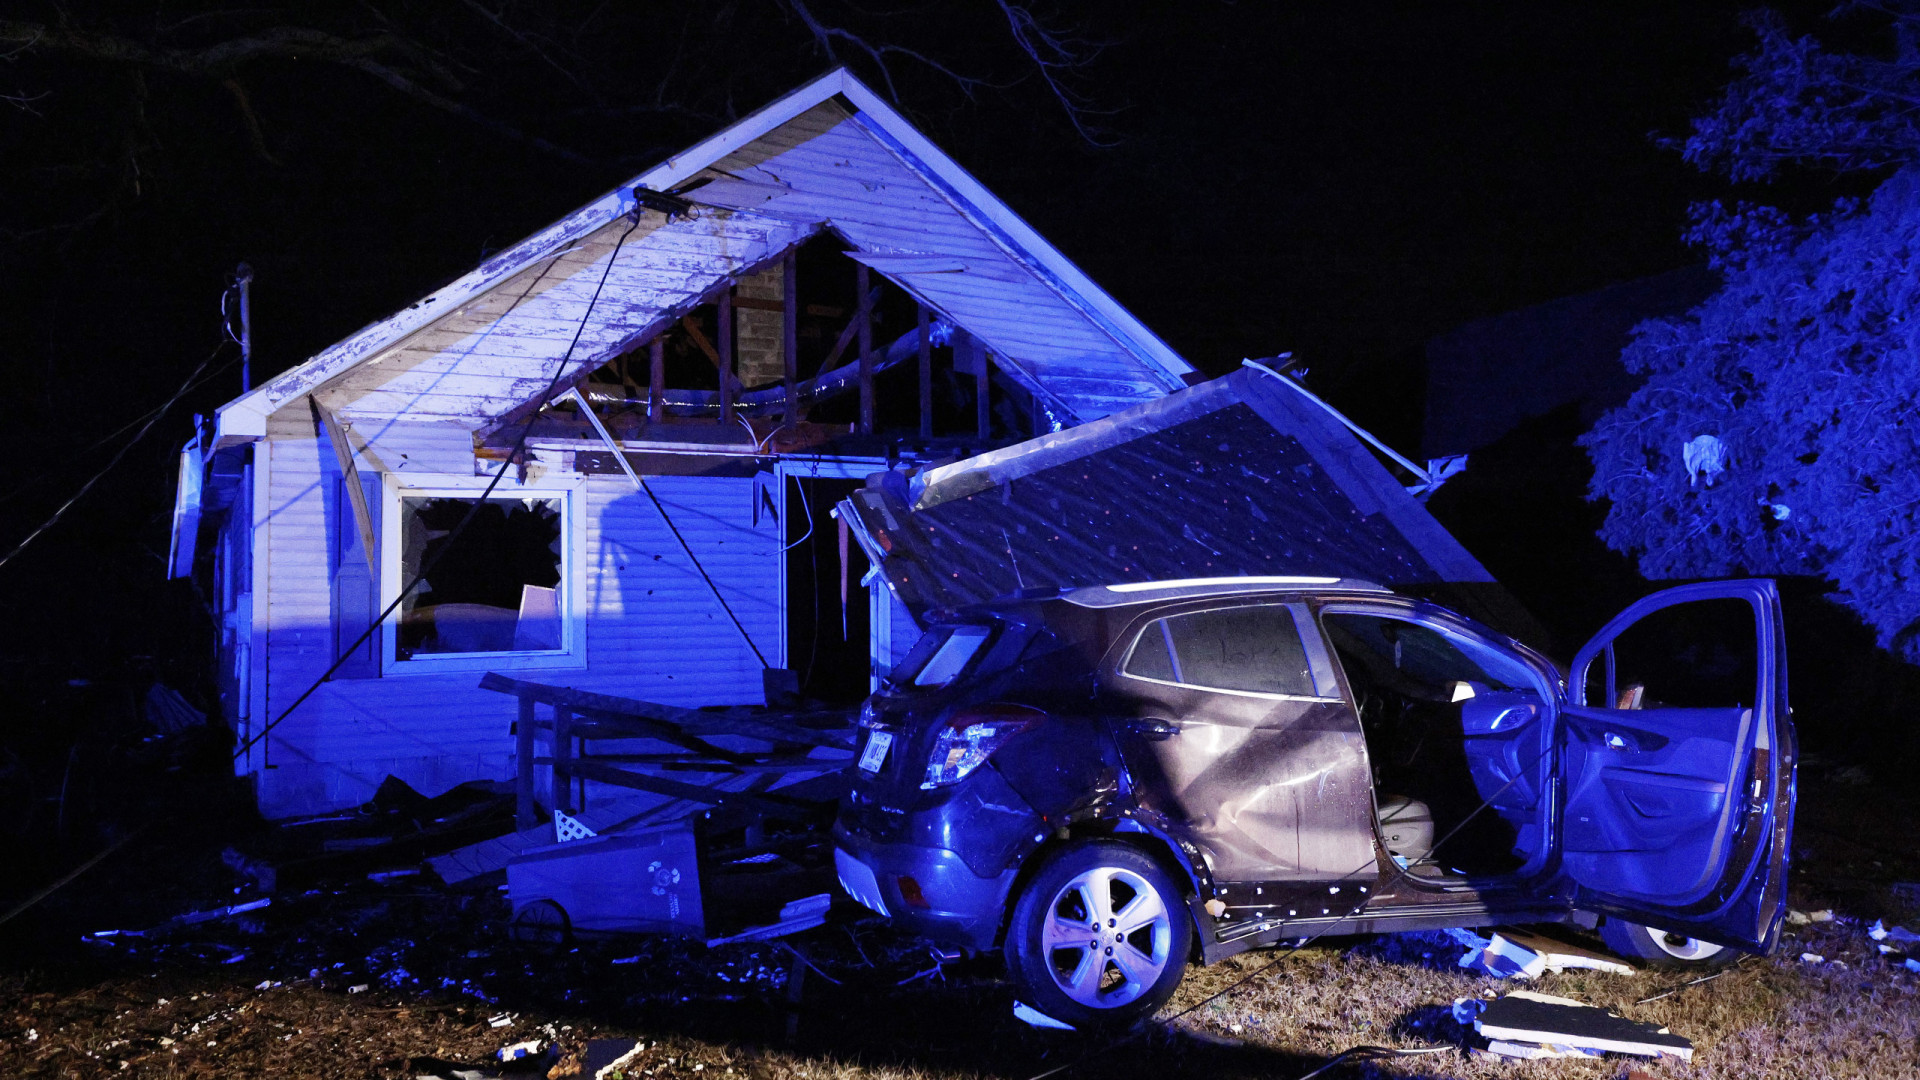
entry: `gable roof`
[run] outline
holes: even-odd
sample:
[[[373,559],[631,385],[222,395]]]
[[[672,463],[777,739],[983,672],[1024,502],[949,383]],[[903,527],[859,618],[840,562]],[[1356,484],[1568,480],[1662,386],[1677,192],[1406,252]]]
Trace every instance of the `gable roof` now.
[[[580,340],[563,378],[578,377],[650,336],[711,296],[717,287],[828,227],[853,244],[856,257],[986,343],[1010,375],[1084,422],[1178,389],[1191,367],[961,167],[852,75],[836,69],[551,225],[400,312],[379,320],[219,409],[217,439],[223,446],[263,437],[271,413],[313,393],[347,420],[400,418],[486,426],[543,391],[577,332]],[[656,212],[641,213],[613,268],[607,265],[635,207],[635,187],[680,191],[698,205],[694,213],[671,220]],[[597,303],[589,303],[604,273],[607,286]]]

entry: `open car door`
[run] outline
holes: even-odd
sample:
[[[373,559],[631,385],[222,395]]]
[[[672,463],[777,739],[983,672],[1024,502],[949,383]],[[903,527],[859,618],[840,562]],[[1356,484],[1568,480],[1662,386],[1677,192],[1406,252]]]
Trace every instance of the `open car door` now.
[[[1558,768],[1564,807],[1556,837],[1562,873],[1574,886],[1576,907],[1735,946],[1766,951],[1775,944],[1783,915],[1797,752],[1787,706],[1785,652],[1778,590],[1771,580],[1697,583],[1662,591],[1632,605],[1608,624],[1573,660],[1562,717]]]

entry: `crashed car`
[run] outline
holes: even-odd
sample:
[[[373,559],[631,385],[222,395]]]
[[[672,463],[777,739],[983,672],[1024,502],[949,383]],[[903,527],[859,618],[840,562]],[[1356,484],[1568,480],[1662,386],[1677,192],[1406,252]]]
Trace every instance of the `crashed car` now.
[[[1797,745],[1789,718],[1779,593],[1771,580],[1718,581],[1672,588],[1637,602],[1606,625],[1564,670],[1539,652],[1440,605],[1352,579],[1242,578],[1118,584],[1039,593],[932,615],[930,628],[862,711],[864,738],[834,830],[840,884],[861,904],[928,938],[976,950],[1000,949],[1023,1003],[1069,1025],[1129,1021],[1160,1007],[1190,964],[1302,937],[1535,922],[1595,924],[1615,950],[1648,963],[1707,966],[1775,946],[1783,917]]]

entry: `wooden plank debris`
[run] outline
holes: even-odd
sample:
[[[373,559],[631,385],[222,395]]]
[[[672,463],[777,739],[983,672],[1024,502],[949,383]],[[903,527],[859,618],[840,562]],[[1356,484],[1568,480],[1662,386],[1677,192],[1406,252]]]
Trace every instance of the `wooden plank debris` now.
[[[1647,1057],[1673,1057],[1690,1062],[1693,1048],[1690,1040],[1650,1023],[1630,1020],[1598,1007],[1567,998],[1516,990],[1490,1003],[1473,1023],[1478,1033],[1496,1044],[1514,1044],[1516,1052],[1502,1056],[1539,1056],[1533,1051],[1564,1052],[1562,1048],[1582,1053],[1618,1053]]]

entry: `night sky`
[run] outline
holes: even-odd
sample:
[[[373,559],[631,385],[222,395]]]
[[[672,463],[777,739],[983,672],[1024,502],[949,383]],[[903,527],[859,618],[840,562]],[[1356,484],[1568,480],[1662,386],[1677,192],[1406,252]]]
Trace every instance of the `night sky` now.
[[[904,112],[1200,368],[1219,374],[1246,357],[1292,350],[1309,358],[1311,385],[1409,451],[1418,445],[1422,341],[1477,317],[1697,262],[1678,237],[1689,201],[1729,192],[1654,143],[1705,108],[1750,38],[1737,21],[1743,3],[1067,3],[1034,10],[1102,47],[1063,77],[1103,147],[1082,138],[1018,52],[992,5],[887,5],[882,12],[819,0],[806,9],[877,44],[898,43],[987,82],[970,90],[897,53],[889,61]],[[8,382],[14,467],[0,485],[0,536],[10,548],[94,473],[126,436],[112,433],[161,402],[220,341],[216,304],[234,263],[253,262],[257,382],[466,271],[477,261],[832,65],[788,6],[769,0],[726,4],[506,6],[501,25],[405,4],[210,8],[104,3],[70,15],[69,31],[191,51],[292,26],[317,26],[345,40],[387,32],[413,51],[377,54],[433,87],[484,120],[454,115],[360,71],[305,55],[265,55],[219,71],[106,61],[83,46],[35,45],[0,63],[0,165],[0,354]],[[1,571],[6,675],[113,672],[141,654],[184,684],[199,676],[204,619],[184,585],[162,583],[175,454],[190,422],[240,389],[232,365],[163,421],[63,523]],[[886,92],[872,60],[842,39],[839,59]],[[57,23],[54,5],[27,3],[11,17]],[[1835,193],[1813,182],[1792,196],[1813,205]],[[550,141],[568,152],[536,148],[507,129]]]

